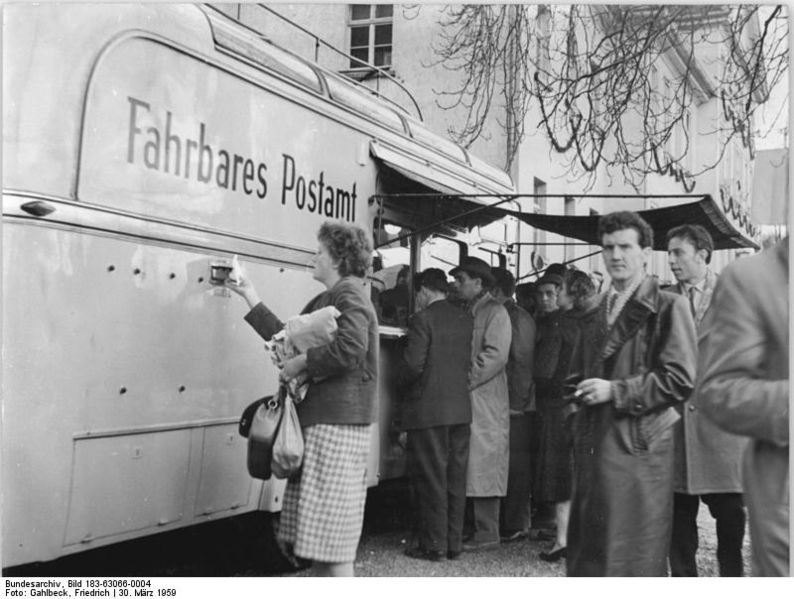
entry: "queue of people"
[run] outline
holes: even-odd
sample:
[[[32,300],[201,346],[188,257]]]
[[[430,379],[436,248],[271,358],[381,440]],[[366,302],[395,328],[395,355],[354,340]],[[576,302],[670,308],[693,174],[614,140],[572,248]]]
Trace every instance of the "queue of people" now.
[[[755,575],[788,575],[788,243],[730,266],[720,278],[708,267],[714,245],[704,228],[687,225],[671,230],[666,237],[670,267],[678,283],[665,288],[645,270],[653,245],[653,229],[635,212],[617,212],[600,217],[598,234],[609,279],[553,264],[533,285],[517,285],[512,273],[468,256],[448,274],[433,267],[415,275],[415,311],[410,317],[395,378],[400,390],[401,426],[407,433],[407,466],[416,504],[415,543],[404,551],[409,557],[439,562],[525,538],[549,540],[545,561],[566,560],[568,576],[697,576],[697,514],[701,500],[716,520],[720,575],[741,577],[746,498]],[[304,313],[332,304],[341,312],[336,340],[285,363],[281,380],[308,376],[311,388],[297,408],[306,440],[304,470],[288,481],[277,539],[289,556],[312,561],[318,575],[350,575],[362,527],[370,424],[376,420],[378,321],[364,283],[373,248],[365,233],[354,225],[327,223],[320,229],[313,276],[328,288],[305,307]],[[251,309],[245,318],[264,339],[279,331],[282,322],[267,309],[244,276],[229,287],[244,298]]]
[[[449,273],[457,281],[454,304],[474,322],[468,394],[473,405],[470,444],[480,453],[466,470],[470,523],[464,523],[463,550],[475,551],[523,538],[547,538],[551,544],[539,557],[550,562],[565,558],[568,576],[697,576],[698,508],[702,500],[716,521],[720,576],[742,576],[746,480],[759,481],[749,502],[754,574],[788,575],[788,410],[787,332],[783,289],[739,326],[714,323],[735,318],[736,288],[743,288],[731,279],[726,290],[708,266],[714,246],[706,230],[693,224],[671,229],[666,238],[669,262],[677,284],[664,287],[645,270],[653,248],[653,229],[635,212],[618,212],[601,217],[598,232],[609,279],[553,264],[536,283],[517,286],[510,273],[469,257]],[[425,546],[421,538],[406,554],[436,560],[460,555],[450,546]],[[780,250],[755,275],[775,272],[778,289],[786,280],[787,253]],[[452,354],[451,338],[441,335],[423,338],[436,356]],[[488,376],[494,377],[487,393],[476,393]],[[490,484],[479,488],[487,464]],[[415,334],[413,318],[408,333],[409,345]],[[746,453],[744,475],[740,474],[741,458]],[[758,373],[771,380],[754,381]],[[746,332],[741,344],[733,338]]]

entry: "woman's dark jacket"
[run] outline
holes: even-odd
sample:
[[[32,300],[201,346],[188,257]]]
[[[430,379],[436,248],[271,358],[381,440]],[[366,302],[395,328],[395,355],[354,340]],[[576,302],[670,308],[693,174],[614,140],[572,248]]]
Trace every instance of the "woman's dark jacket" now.
[[[332,305],[342,314],[337,318],[338,329],[334,341],[326,345],[308,349],[307,354],[308,373],[312,382],[305,398],[296,407],[302,427],[318,424],[369,424],[377,421],[377,389],[379,338],[377,317],[363,279],[352,276],[342,278],[332,287],[311,300],[300,313],[304,314]],[[245,316],[245,320],[267,341],[285,325],[263,304],[259,303]]]
[[[590,306],[585,308],[579,307],[574,307],[560,315],[560,351],[552,381],[556,393],[551,397],[550,407],[555,409],[567,406],[567,399],[563,397],[565,393],[563,387],[566,377],[578,374],[571,371],[571,362],[576,344],[580,335],[590,335],[599,316],[600,307],[598,299],[594,297]]]
[[[599,308],[596,297],[589,308],[573,308],[559,315],[560,350],[555,371],[546,388],[547,393],[540,421],[540,441],[537,457],[533,496],[542,502],[556,503],[569,500],[572,493],[572,449],[570,433],[570,421],[565,421],[569,401],[564,397],[563,386],[565,378],[569,375],[571,358],[579,335],[587,335],[587,329],[593,326],[599,315]]]
[[[535,392],[537,411],[542,412],[550,408],[549,404],[556,392],[553,378],[556,372],[562,343],[561,322],[563,312],[559,309],[549,313],[543,314],[537,317],[536,344],[534,354],[533,374],[535,385]]]

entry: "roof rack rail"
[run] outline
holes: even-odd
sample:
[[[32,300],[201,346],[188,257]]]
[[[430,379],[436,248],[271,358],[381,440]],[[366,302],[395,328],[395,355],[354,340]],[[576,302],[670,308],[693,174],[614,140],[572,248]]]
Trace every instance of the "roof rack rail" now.
[[[376,88],[363,85],[352,77],[345,77],[351,84],[369,95],[373,95],[397,108],[401,112],[411,116],[413,111],[420,122],[424,120],[421,110],[416,100],[409,90],[396,78],[386,70],[361,60],[344,52],[306,28],[278,12],[270,6],[260,3],[248,5],[270,13],[314,40],[314,54],[313,63],[320,69],[333,72],[319,63],[319,47],[324,47],[345,58],[360,64],[379,76],[387,79],[403,92],[409,99],[413,109],[412,111],[393,99],[381,93],[379,89],[379,80],[376,79]],[[241,20],[238,4],[237,18],[226,11],[222,11],[227,17],[235,21],[245,28],[252,28]],[[209,6],[218,10],[211,3]]]

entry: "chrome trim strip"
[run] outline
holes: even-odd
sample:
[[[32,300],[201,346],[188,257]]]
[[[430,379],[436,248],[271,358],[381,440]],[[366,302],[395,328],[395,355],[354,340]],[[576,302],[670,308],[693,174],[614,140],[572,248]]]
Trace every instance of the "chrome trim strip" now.
[[[146,242],[198,252],[202,250],[224,255],[237,254],[244,257],[287,264],[303,268],[307,266],[314,253],[314,249],[301,248],[272,240],[252,237],[226,231],[213,229],[91,204],[14,190],[3,190],[3,218],[7,223],[15,222],[28,225],[48,227],[128,240],[134,242]],[[27,214],[19,207],[29,199],[42,200],[56,205],[56,211],[45,217],[35,217]]]
[[[80,440],[104,438],[159,432],[182,430],[196,428],[206,428],[212,426],[235,424],[239,422],[239,417],[227,417],[225,418],[220,418],[200,420],[169,424],[162,424],[123,428],[124,429],[108,429],[76,433],[72,436],[75,441]]]

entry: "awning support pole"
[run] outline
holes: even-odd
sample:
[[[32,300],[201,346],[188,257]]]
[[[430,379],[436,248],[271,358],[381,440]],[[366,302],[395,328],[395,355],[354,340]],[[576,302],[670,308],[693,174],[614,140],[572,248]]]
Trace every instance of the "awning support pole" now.
[[[597,246],[597,244],[588,243],[584,242],[569,242],[571,243],[559,242],[515,242],[507,244],[508,252],[512,246]]]

